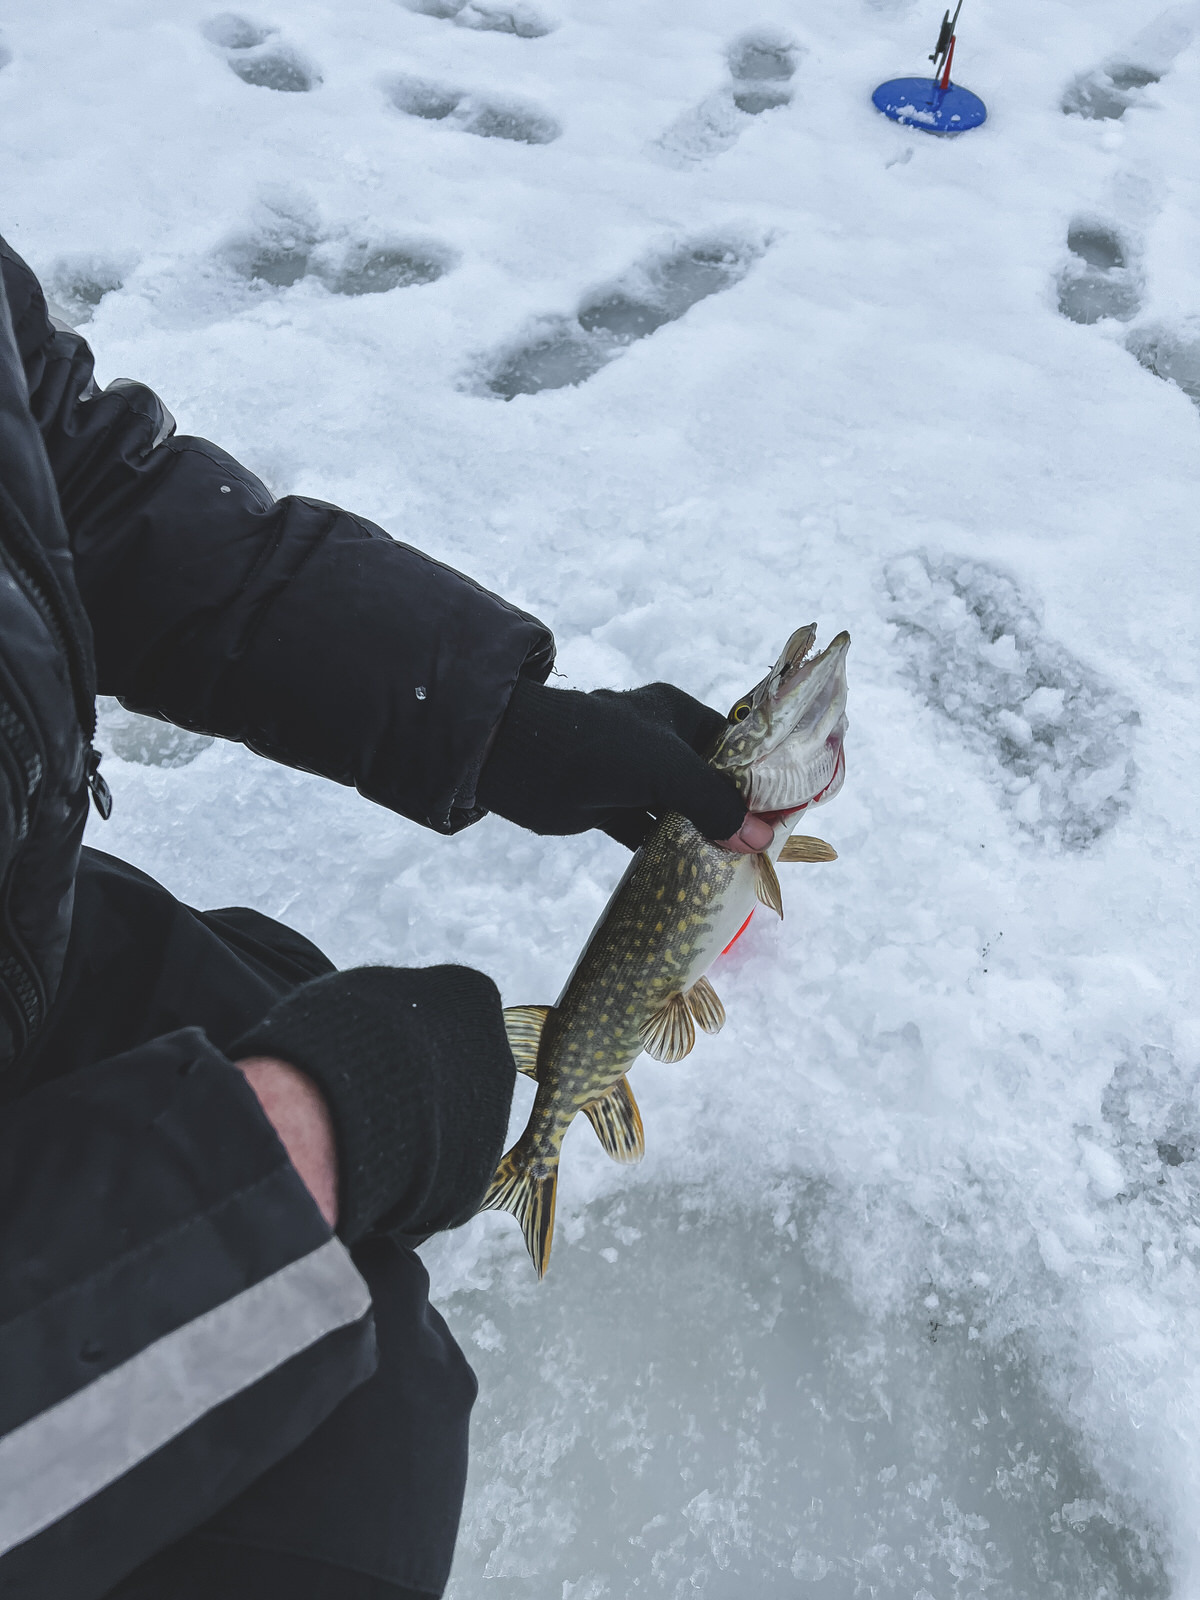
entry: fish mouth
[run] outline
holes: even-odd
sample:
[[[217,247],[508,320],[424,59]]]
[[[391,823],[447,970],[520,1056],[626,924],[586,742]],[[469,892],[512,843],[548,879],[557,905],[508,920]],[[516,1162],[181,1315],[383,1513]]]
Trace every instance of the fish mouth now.
[[[843,743],[848,724],[846,716],[847,687],[845,665],[850,638],[842,631],[817,655],[810,655],[817,631],[813,624],[794,633],[772,671],[734,711],[746,708],[742,718],[730,724],[715,759],[735,779],[750,810],[768,817],[790,815],[833,798],[842,787],[845,771]]]

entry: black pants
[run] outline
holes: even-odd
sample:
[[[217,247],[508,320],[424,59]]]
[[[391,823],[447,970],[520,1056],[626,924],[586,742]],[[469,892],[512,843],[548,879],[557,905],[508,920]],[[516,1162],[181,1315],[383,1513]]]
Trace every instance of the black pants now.
[[[110,1592],[109,1600],[424,1600],[442,1593],[453,1548],[465,1479],[468,1414],[476,1393],[474,1376],[440,1316],[427,1302],[428,1277],[414,1252],[399,1242],[375,1238],[358,1247],[353,1257],[373,1293],[380,1367],[299,1447],[213,1519],[142,1567]],[[76,911],[63,981],[31,1064],[29,1086],[128,1049],[183,1025],[201,1025],[215,1044],[225,1049],[289,989],[334,967],[310,941],[259,913],[237,907],[200,914],[184,906],[153,880],[114,858],[85,850],[77,883]]]

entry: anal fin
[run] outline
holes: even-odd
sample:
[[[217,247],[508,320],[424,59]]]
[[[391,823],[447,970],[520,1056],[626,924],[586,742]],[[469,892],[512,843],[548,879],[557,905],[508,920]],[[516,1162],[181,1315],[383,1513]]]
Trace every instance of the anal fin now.
[[[755,887],[758,900],[783,918],[783,908],[781,888],[772,862],[766,853],[762,852],[755,855]]]
[[[655,1059],[665,1062],[673,1062],[683,1059],[692,1050],[695,1040],[695,1031],[686,999],[682,992],[675,992],[644,1023],[641,1030],[644,1049]]]
[[[640,1114],[627,1079],[623,1077],[605,1093],[583,1107],[607,1154],[615,1161],[622,1163],[636,1163],[644,1156],[644,1133]]]
[[[503,1157],[479,1210],[505,1210],[513,1215],[521,1227],[527,1248],[539,1278],[544,1276],[548,1263],[553,1235],[557,1177],[557,1162],[539,1177],[532,1167],[521,1160],[519,1144]]]
[[[792,835],[786,842],[777,859],[777,863],[816,862],[829,862],[838,859],[836,850],[824,841],[812,836]]]
[[[542,1030],[547,1016],[553,1008],[546,1006],[516,1006],[505,1008],[503,1013],[504,1023],[509,1045],[519,1072],[537,1080],[537,1059]]]
[[[686,993],[688,1007],[697,1025],[708,1034],[717,1034],[726,1022],[726,1013],[718,995],[707,978],[702,975]]]

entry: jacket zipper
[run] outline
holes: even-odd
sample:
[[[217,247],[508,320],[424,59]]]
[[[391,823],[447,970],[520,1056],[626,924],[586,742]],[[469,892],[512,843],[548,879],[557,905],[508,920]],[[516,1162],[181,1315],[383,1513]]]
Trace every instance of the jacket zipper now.
[[[28,727],[8,701],[0,696],[0,756],[9,770],[12,792],[18,812],[17,843],[22,842],[28,835],[32,802],[43,777],[43,765]],[[13,1009],[24,1023],[26,1040],[37,1031],[43,1016],[42,990],[34,969],[14,941],[6,941],[0,947],[0,987]]]
[[[89,654],[71,610],[52,571],[48,575],[50,581],[43,585],[30,569],[30,564],[13,551],[10,544],[5,548],[4,556],[19,578],[67,663],[75,701],[78,720],[87,746],[85,778],[93,802],[101,820],[108,820],[113,810],[112,792],[99,771],[101,756],[94,746],[96,726],[94,673]]]

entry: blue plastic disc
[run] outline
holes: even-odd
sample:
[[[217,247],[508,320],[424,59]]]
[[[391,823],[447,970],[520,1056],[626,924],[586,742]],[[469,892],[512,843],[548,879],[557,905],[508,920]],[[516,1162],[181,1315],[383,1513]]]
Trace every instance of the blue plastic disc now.
[[[940,89],[938,80],[929,78],[900,78],[883,83],[875,90],[872,99],[877,109],[892,120],[936,134],[955,134],[979,126],[986,120],[987,110],[983,101],[973,93],[953,83],[945,90]]]

